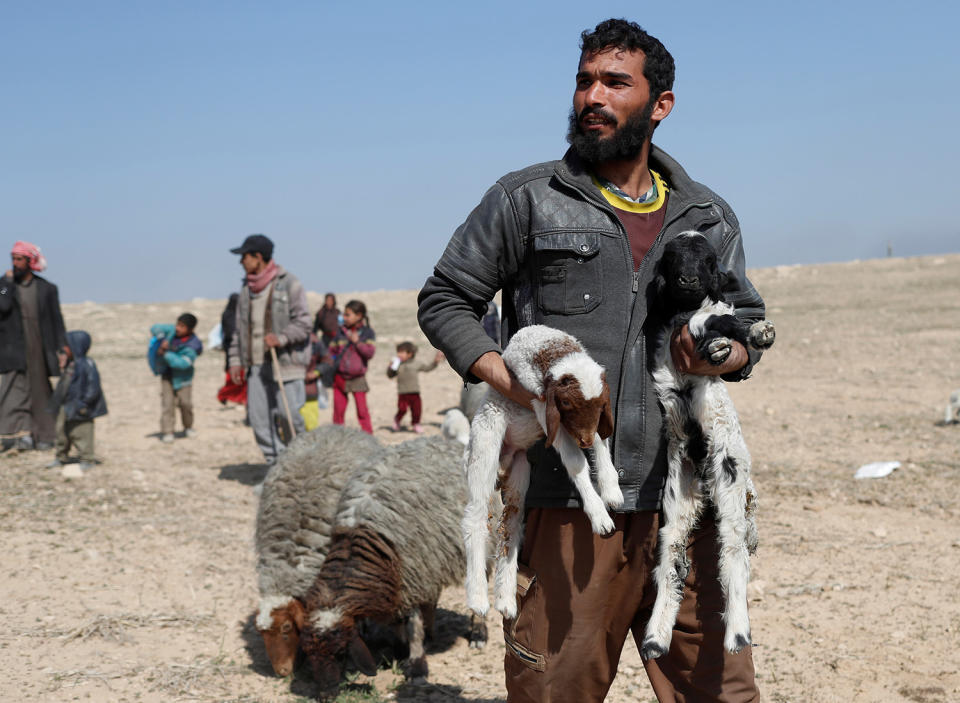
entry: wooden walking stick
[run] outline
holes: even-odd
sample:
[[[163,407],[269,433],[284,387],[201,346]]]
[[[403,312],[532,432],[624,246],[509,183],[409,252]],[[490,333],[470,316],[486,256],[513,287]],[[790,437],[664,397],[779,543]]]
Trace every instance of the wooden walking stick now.
[[[274,375],[276,381],[277,381],[286,415],[290,437],[288,438],[291,440],[296,437],[296,432],[293,421],[292,415],[287,397],[285,393],[277,355],[275,347],[270,346],[270,350]]]

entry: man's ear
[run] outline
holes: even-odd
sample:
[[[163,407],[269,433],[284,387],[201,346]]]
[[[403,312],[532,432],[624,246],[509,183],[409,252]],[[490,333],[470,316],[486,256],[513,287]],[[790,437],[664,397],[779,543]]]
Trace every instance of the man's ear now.
[[[352,632],[348,647],[348,653],[353,664],[364,674],[368,676],[375,676],[377,672],[376,664],[369,650],[360,637],[356,629]]]
[[[613,435],[613,428],[614,428],[609,388],[604,379],[604,388],[602,396],[603,400],[603,405],[600,415],[597,429],[597,433],[603,441]]]
[[[548,448],[553,445],[560,423],[560,413],[556,403],[556,382],[551,378],[546,379],[545,400],[546,430],[546,436],[545,447]]]

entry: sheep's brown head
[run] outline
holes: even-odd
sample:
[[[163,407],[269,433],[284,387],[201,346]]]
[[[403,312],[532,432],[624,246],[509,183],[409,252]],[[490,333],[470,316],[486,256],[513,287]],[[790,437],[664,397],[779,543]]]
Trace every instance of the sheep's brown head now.
[[[581,449],[593,446],[595,434],[602,439],[606,439],[613,434],[613,419],[610,401],[609,387],[601,367],[583,353],[582,357],[565,360],[546,377],[544,390],[547,427],[546,446],[550,447],[554,442],[558,430],[561,424]]]
[[[373,676],[377,674],[377,667],[372,655],[360,636],[354,618],[334,608],[315,611],[311,615],[302,635],[302,646],[310,664],[315,681],[322,692],[327,692],[336,688],[348,663],[366,675]]]
[[[263,639],[266,651],[274,671],[278,676],[285,677],[293,673],[299,648],[301,632],[304,626],[305,612],[303,604],[297,598],[290,598],[280,604],[264,599],[256,616],[256,626]]]

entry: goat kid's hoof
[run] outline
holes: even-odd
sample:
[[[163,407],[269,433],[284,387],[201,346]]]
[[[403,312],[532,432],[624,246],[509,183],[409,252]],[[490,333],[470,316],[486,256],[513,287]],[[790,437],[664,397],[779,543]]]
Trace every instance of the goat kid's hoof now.
[[[658,658],[666,654],[668,650],[668,648],[652,640],[645,640],[642,645],[640,654],[643,660],[647,661]]]
[[[706,347],[707,359],[712,363],[718,365],[726,361],[732,350],[732,345],[731,340],[725,337],[719,337],[710,341]]]
[[[479,650],[484,648],[486,644],[486,639],[471,639],[468,644],[470,649],[474,649]]]
[[[771,347],[775,340],[775,328],[773,323],[767,319],[753,324],[750,328],[749,335],[750,341],[753,346],[760,349]]]
[[[601,493],[601,498],[606,506],[610,508],[619,508],[623,503],[623,495],[618,485],[612,489]]]
[[[728,651],[732,653],[738,653],[744,649],[744,648],[752,645],[750,635],[738,634],[731,638],[727,637],[725,642],[725,646]]]
[[[516,618],[517,614],[517,606],[515,598],[513,599],[509,599],[502,602],[499,599],[495,604],[495,609],[500,612],[503,617],[508,620],[512,620]]]
[[[601,516],[591,517],[591,524],[593,532],[600,535],[606,535],[613,532],[615,525],[614,521],[608,513],[603,512]]]

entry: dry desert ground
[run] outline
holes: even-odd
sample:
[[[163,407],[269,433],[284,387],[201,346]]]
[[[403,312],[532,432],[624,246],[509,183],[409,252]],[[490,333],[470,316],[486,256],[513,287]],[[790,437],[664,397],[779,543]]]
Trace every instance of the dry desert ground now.
[[[760,496],[760,547],[755,557],[751,599],[755,660],[764,700],[783,703],[960,702],[960,425],[942,424],[948,393],[960,387],[960,255],[752,270],[751,278],[764,296],[778,331],[777,342],[749,381],[731,387],[754,459],[754,477]],[[219,319],[223,299],[159,304],[65,304],[67,328],[89,330],[111,412],[95,423],[99,465],[81,478],[65,478],[59,470],[43,468],[52,452],[6,453],[0,456],[0,533],[4,550],[0,575],[0,701],[298,701],[310,698],[313,683],[305,672],[285,680],[273,677],[252,621],[257,596],[252,538],[257,498],[253,489],[266,472],[240,410],[220,407],[214,395],[222,379],[223,353],[209,350],[199,360],[195,386],[198,437],[165,445],[158,442],[159,382],[151,376],[144,357],[149,325],[189,310],[198,315],[203,334]],[[355,681],[350,699],[492,703],[504,700],[502,633],[494,626],[486,650],[470,650],[456,628],[463,620],[462,589],[444,592],[438,637],[430,652],[430,684],[410,687],[390,669]],[[415,323],[415,291],[376,291],[338,296],[365,299],[381,345],[370,372],[370,399],[377,436],[386,443],[413,437],[388,431],[396,391],[383,372],[396,342],[410,337],[431,353]],[[422,376],[427,432],[439,432],[440,411],[456,404],[460,383],[448,366]],[[609,702],[654,701],[634,646],[628,642]],[[858,465],[885,460],[901,461],[900,468],[882,479],[854,480]]]

